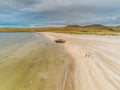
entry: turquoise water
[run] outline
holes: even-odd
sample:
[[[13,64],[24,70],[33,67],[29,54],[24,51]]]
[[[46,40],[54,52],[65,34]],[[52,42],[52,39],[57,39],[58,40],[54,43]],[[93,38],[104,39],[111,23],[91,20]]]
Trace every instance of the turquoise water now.
[[[0,33],[0,60],[4,60],[5,58],[10,56],[12,53],[23,47],[28,43],[31,41],[32,41],[36,38],[34,34],[32,33]]]
[[[10,51],[15,49],[18,48],[22,47],[29,42],[33,40],[35,40],[36,37],[35,36],[33,33],[0,33],[0,57],[2,53],[3,54],[5,55],[4,52],[10,52]]]
[[[0,33],[0,47],[9,46],[7,45],[11,46],[9,45],[19,44],[23,41],[26,41],[27,39],[27,41],[35,38],[35,36],[31,33]]]

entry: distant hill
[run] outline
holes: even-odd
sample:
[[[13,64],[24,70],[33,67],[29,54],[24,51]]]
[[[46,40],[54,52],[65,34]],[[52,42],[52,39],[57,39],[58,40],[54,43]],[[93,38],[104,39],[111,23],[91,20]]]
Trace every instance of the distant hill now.
[[[104,28],[108,27],[100,24],[91,24],[93,25],[88,25],[84,27],[99,27],[97,28],[101,27],[99,28],[104,27]]]
[[[84,27],[91,28],[89,27],[98,28],[107,28],[109,27],[99,24],[94,24],[90,25],[83,26],[77,25],[69,25],[65,27]]]
[[[65,26],[68,27],[83,27],[79,25],[67,25],[69,26]]]
[[[90,25],[83,26],[77,25],[69,25],[65,27],[67,27],[76,28],[74,27],[79,28],[88,28],[101,29],[112,30],[112,28],[99,24],[94,24]]]
[[[91,24],[93,25],[88,25],[84,27],[91,28],[97,28],[102,29],[106,29],[113,30],[111,28],[100,24]]]

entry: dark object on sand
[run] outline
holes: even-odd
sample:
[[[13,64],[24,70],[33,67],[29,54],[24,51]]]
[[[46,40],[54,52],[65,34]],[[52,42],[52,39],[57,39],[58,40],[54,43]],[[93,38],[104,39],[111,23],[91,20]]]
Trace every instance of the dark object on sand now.
[[[62,39],[58,39],[54,41],[57,43],[65,43],[66,41]]]
[[[87,55],[86,53],[85,57],[89,57],[88,53]]]

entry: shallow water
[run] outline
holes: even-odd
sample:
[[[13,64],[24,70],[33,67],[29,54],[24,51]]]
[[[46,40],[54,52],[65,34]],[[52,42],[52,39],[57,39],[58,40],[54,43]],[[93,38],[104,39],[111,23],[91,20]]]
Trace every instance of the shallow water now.
[[[66,65],[66,58],[64,54],[63,53],[62,48],[58,45],[48,40],[43,36],[39,34],[33,33],[0,33],[0,90],[62,90],[64,85],[63,84]]]

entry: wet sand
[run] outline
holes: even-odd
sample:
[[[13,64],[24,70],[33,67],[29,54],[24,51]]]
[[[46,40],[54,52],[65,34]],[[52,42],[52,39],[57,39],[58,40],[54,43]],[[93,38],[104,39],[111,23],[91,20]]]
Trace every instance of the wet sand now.
[[[65,85],[64,84],[64,80],[66,68],[66,60],[65,55],[62,49],[59,45],[57,45],[46,38],[41,34],[32,33],[31,32],[32,36],[28,34],[27,38],[25,34],[25,37],[24,34],[17,35],[15,32],[15,37],[11,37],[13,38],[9,39],[8,36],[6,40],[2,40],[4,39],[2,38],[6,38],[6,35],[14,36],[13,35],[13,34],[11,35],[9,33],[5,35],[1,38],[0,36],[0,41],[3,43],[0,43],[0,49],[1,47],[0,54],[0,90],[63,90]],[[17,37],[18,35],[20,36],[20,39],[16,39],[19,37]]]
[[[63,46],[65,50],[68,55],[69,59],[67,69],[67,77],[65,86],[65,90],[120,90],[120,36],[106,36],[88,35],[78,35],[54,33],[44,32],[46,33],[41,33],[49,39],[54,42],[54,40],[63,38],[62,39],[66,40],[66,43],[62,44],[59,44]]]

